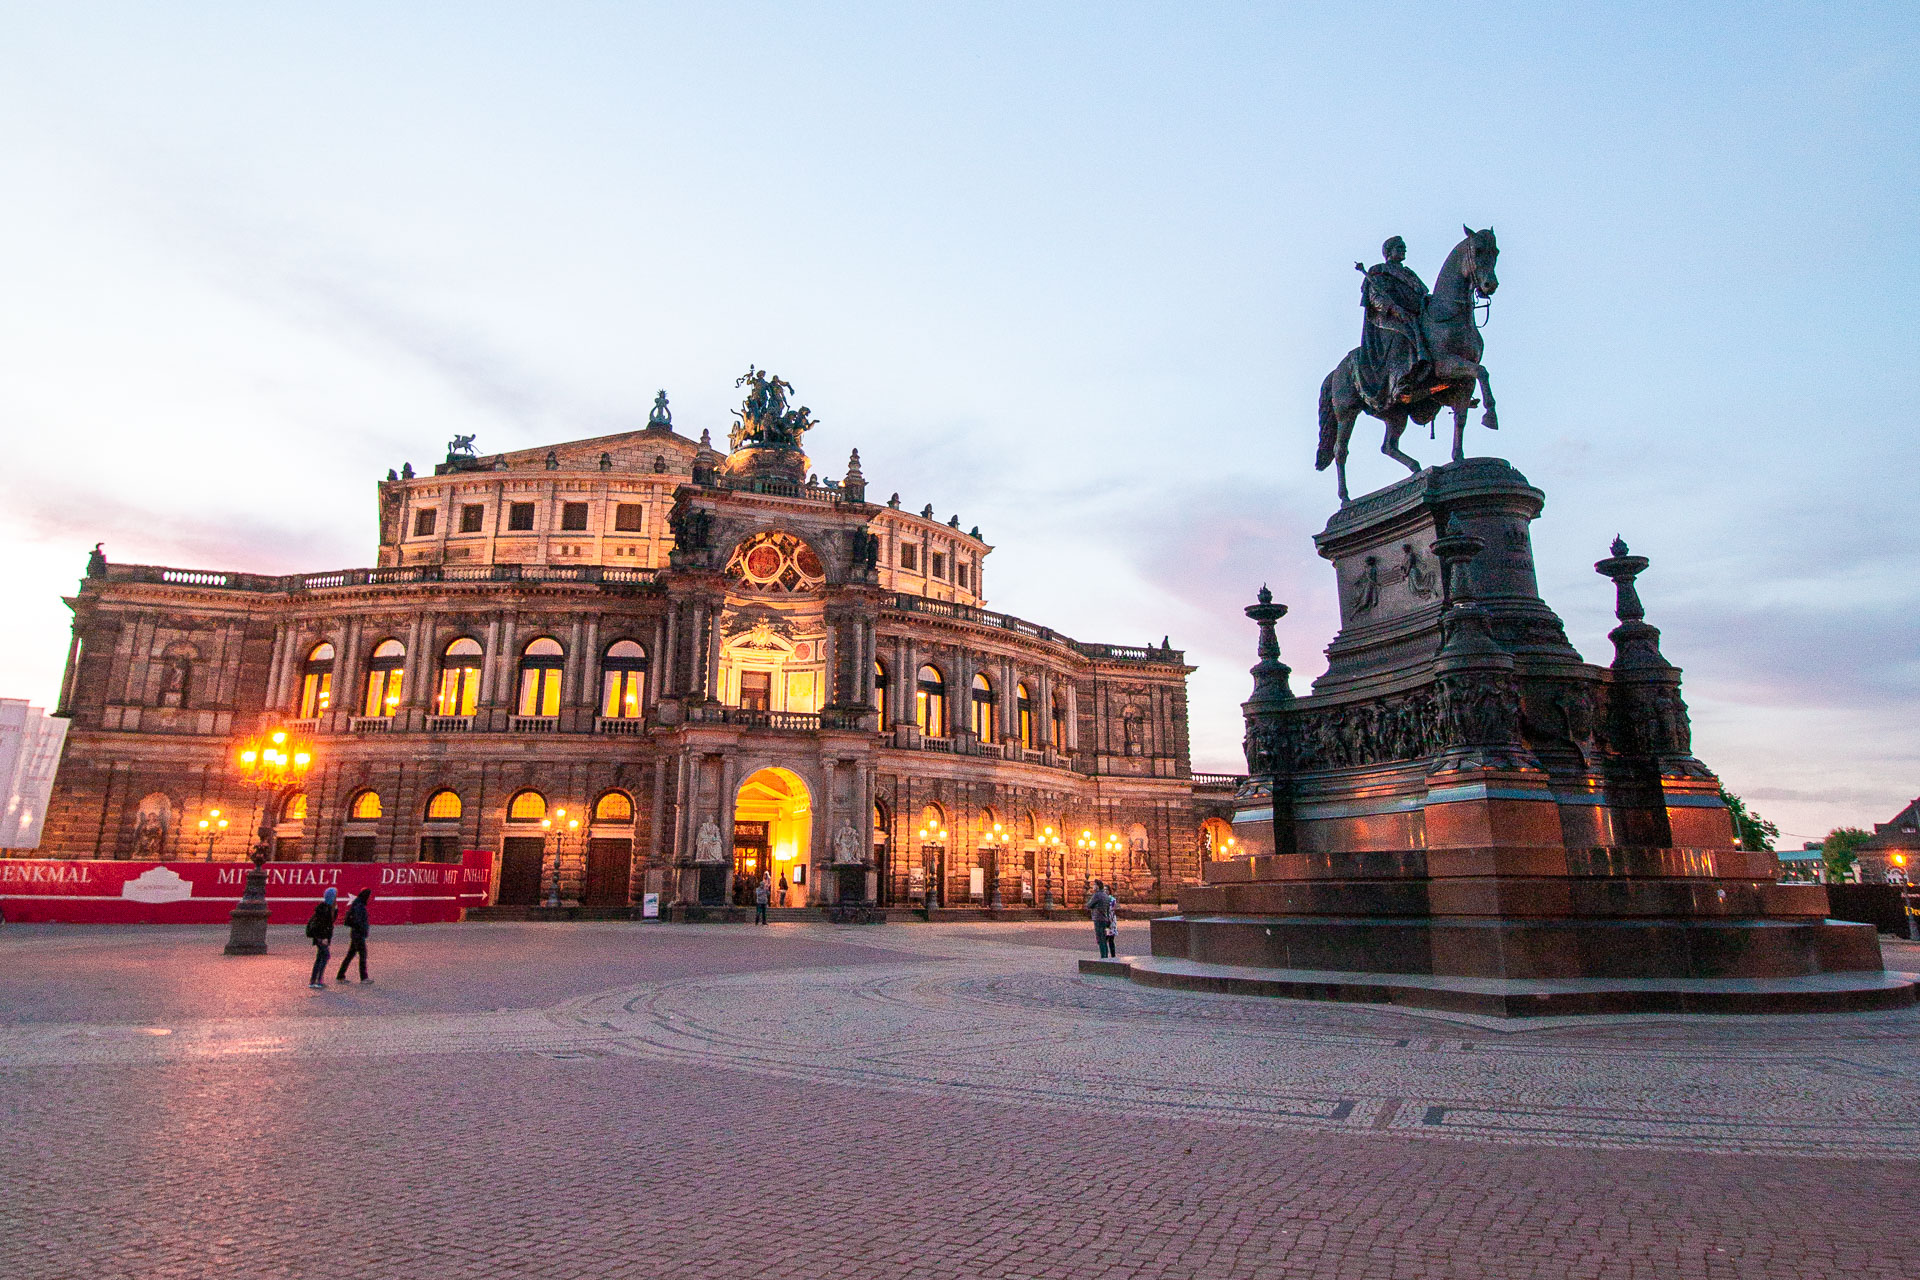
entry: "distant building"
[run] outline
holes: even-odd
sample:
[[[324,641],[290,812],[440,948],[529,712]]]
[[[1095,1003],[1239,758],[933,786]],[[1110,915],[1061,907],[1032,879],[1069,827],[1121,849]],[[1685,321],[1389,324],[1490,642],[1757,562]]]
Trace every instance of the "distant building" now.
[[[1866,883],[1913,883],[1920,864],[1920,798],[1916,798],[1887,823],[1876,823],[1873,834],[1858,848],[1860,879]]]
[[[65,719],[50,716],[23,700],[0,698],[0,798],[5,802],[0,811],[0,850],[35,850],[40,842],[68,724]]]
[[[1825,883],[1827,876],[1821,842],[1805,842],[1801,850],[1777,850],[1776,855],[1780,865],[1780,880],[1785,883]]]
[[[279,859],[454,859],[467,847],[499,853],[501,903],[544,900],[557,864],[562,899],[618,907],[657,891],[664,906],[736,902],[763,873],[784,886],[787,904],[916,903],[932,888],[946,905],[1079,901],[1091,876],[1114,882],[1124,900],[1169,901],[1177,884],[1195,880],[1236,778],[1195,780],[1190,772],[1185,658],[1172,646],[1093,644],[984,608],[988,542],[958,520],[869,499],[856,451],[840,479],[815,479],[798,438],[811,424],[762,378],[727,454],[675,432],[663,399],[646,429],[481,457],[463,437],[430,476],[394,472],[378,486],[379,544],[375,567],[285,576],[94,562],[74,600],[74,644],[60,710],[74,719],[45,842],[57,857],[200,857],[191,829],[210,806],[239,819],[209,856],[242,857],[260,818],[232,770],[238,740],[271,724],[311,737],[316,763],[303,790],[280,798],[271,817]]]

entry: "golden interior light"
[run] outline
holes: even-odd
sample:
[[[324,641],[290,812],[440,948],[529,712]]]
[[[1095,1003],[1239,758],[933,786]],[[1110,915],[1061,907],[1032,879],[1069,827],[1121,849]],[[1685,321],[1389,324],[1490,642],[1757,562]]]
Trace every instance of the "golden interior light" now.
[[[271,736],[272,742],[277,746],[284,744],[287,738],[287,733],[283,730],[275,730]]]
[[[241,751],[239,758],[243,766],[250,766],[255,763],[258,757],[258,753],[252,749],[246,749]]]

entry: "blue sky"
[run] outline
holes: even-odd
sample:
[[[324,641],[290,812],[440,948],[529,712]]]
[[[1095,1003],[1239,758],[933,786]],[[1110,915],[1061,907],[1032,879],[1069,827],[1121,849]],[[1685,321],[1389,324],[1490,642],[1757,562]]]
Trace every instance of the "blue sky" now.
[[[1311,471],[1318,381],[1358,337],[1355,262],[1397,232],[1428,279],[1467,221],[1499,232],[1502,287],[1486,334],[1504,430],[1469,434],[1469,450],[1505,455],[1550,496],[1535,536],[1544,592],[1589,660],[1606,661],[1611,589],[1590,570],[1616,531],[1654,560],[1641,592],[1687,682],[1702,758],[1796,839],[1887,817],[1920,790],[1915,418],[1920,12],[1910,5],[1795,6],[701,5],[192,6],[0,5],[0,427],[10,464],[0,474],[0,694],[52,701],[66,648],[65,594],[96,539],[118,560],[284,571],[367,564],[373,555],[373,481],[398,462],[430,463],[456,431],[498,450],[640,425],[655,388],[668,388],[683,428],[725,427],[736,375],[751,361],[788,377],[824,424],[808,440],[824,474],[858,445],[872,486],[980,526],[997,547],[987,580],[993,606],[1096,640],[1172,640],[1191,654],[1196,766],[1234,768],[1252,632],[1238,611],[1264,580],[1292,607],[1281,640],[1303,690],[1334,627],[1331,577],[1308,541],[1333,508],[1331,477]],[[1357,489],[1395,479],[1366,420],[1354,439]]]

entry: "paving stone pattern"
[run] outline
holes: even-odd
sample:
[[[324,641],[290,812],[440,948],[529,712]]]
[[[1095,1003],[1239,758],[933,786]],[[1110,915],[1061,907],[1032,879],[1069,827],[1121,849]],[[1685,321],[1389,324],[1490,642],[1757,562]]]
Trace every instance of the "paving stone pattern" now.
[[[1901,1225],[1920,1179],[1920,1016],[1571,1020],[1526,1026],[1380,1010],[1160,992],[1073,973],[1080,926],[752,926],[505,925],[385,930],[375,935],[376,983],[310,993],[295,936],[266,958],[220,958],[215,930],[5,929],[0,940],[0,1276],[700,1276],[1157,1277],[1916,1276],[1920,1251]]]

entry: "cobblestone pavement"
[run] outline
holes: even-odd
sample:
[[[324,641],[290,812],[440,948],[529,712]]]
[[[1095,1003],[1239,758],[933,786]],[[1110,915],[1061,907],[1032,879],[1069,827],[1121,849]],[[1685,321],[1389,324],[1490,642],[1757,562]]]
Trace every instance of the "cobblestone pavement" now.
[[[585,924],[416,927],[375,933],[375,983],[310,992],[296,931],[276,930],[273,956],[227,959],[217,930],[7,927],[0,947],[0,1276],[432,1276],[1424,1277],[1920,1275],[1920,1248],[1902,1226],[1920,1183],[1920,1013],[1741,1019],[1624,1018],[1523,1023],[1155,991],[1074,972],[1086,926],[650,926]],[[1888,948],[1891,966],[1920,969],[1920,949]]]

